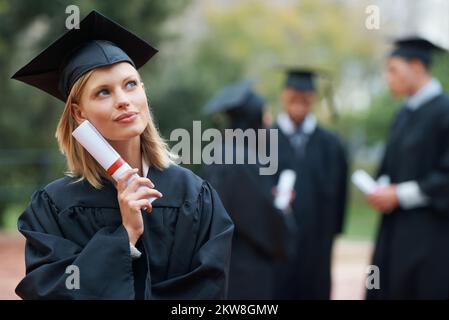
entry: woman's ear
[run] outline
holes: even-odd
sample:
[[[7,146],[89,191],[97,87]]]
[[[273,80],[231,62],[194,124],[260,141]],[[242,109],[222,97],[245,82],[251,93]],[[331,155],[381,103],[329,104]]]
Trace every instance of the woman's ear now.
[[[83,121],[87,119],[85,116],[83,111],[81,107],[77,104],[76,103],[72,103],[72,105],[73,115],[75,119],[79,126]]]

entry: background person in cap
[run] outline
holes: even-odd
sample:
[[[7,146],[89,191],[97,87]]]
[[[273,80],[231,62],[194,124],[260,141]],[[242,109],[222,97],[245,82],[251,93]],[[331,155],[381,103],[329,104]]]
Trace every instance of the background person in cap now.
[[[320,127],[312,111],[312,107],[316,99],[315,71],[295,68],[288,70],[286,83],[281,96],[284,112],[278,115],[275,128],[279,129],[279,172],[285,169],[291,169],[298,173],[295,186],[296,196],[292,206],[294,216],[298,226],[298,239],[295,258],[275,270],[279,279],[276,298],[287,299],[329,299],[331,286],[331,258],[333,241],[335,236],[342,231],[347,195],[347,163],[345,151],[339,139],[335,134]]]
[[[372,207],[383,214],[372,263],[380,268],[380,289],[367,290],[367,299],[449,299],[449,102],[449,98],[444,94],[441,85],[429,72],[433,51],[438,48],[430,42],[420,38],[405,38],[397,41],[394,49],[386,60],[386,77],[388,85],[394,95],[406,97],[406,101],[397,114],[392,125],[385,152],[379,171],[379,176],[383,176],[389,183],[368,196],[368,201]]]
[[[212,164],[204,167],[204,176],[218,192],[235,225],[232,249],[229,286],[229,299],[272,299],[274,286],[276,278],[272,271],[275,262],[285,260],[292,250],[292,244],[291,240],[294,236],[295,224],[292,216],[275,208],[273,204],[274,198],[272,192],[272,177],[259,174],[260,164],[249,164],[247,160],[244,164],[237,164]],[[265,101],[253,91],[251,82],[243,81],[238,83],[227,86],[215,95],[206,106],[206,113],[225,113],[231,129],[254,130],[255,134],[264,127],[263,118],[265,107]],[[255,146],[246,141],[244,145],[223,145],[223,161],[225,152],[233,152],[234,158],[237,149],[245,153],[249,152],[254,153],[257,160],[257,141]]]
[[[36,191],[18,222],[19,231],[26,237],[26,275],[16,288],[16,294],[25,299],[217,299],[226,297],[231,242],[233,225],[217,194],[210,185],[189,171],[173,164],[167,147],[157,131],[150,112],[143,84],[136,69],[146,63],[157,51],[144,41],[94,10],[80,23],[80,28],[68,31],[12,77],[41,89],[66,103],[56,133],[60,149],[66,155],[69,174]],[[134,169],[123,174],[117,184],[74,139],[70,133],[85,119],[89,120]],[[79,271],[79,287],[75,290],[66,286],[67,266],[76,266]],[[127,179],[137,171],[141,177],[126,186]],[[151,206],[148,197],[158,197]],[[148,212],[140,211],[146,207]]]

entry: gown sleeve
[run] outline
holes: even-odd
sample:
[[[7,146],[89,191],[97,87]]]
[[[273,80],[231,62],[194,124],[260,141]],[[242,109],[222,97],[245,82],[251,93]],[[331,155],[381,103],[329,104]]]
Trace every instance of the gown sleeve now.
[[[186,214],[197,217],[199,225],[197,234],[193,235],[189,228],[177,230],[176,239],[174,247],[185,247],[184,254],[191,251],[188,248],[192,238],[196,238],[191,259],[190,267],[187,272],[177,272],[176,260],[182,257],[171,256],[170,260],[169,271],[170,276],[165,280],[152,284],[151,293],[153,299],[225,299],[227,294],[232,238],[234,227],[232,221],[223,206],[217,193],[208,183],[204,182],[196,202],[192,209],[192,212]],[[174,248],[174,252],[182,253]],[[179,217],[178,224],[182,222]]]
[[[441,115],[439,123],[436,129],[439,132],[438,137],[438,141],[435,141],[436,145],[439,146],[438,151],[437,160],[435,164],[434,169],[422,178],[417,180],[419,187],[424,194],[428,197],[430,206],[437,212],[447,215],[449,214],[449,144],[447,141],[449,134],[449,115],[446,114],[442,116]]]
[[[16,292],[22,299],[134,299],[132,263],[127,232],[122,225],[118,227],[104,227],[98,230],[85,246],[64,237],[63,231],[58,224],[58,209],[45,190],[39,190],[34,193],[28,206],[18,220],[18,229],[26,238],[25,252],[26,274],[16,288]],[[76,274],[71,266],[76,266],[79,271],[79,286],[75,287],[70,284]]]

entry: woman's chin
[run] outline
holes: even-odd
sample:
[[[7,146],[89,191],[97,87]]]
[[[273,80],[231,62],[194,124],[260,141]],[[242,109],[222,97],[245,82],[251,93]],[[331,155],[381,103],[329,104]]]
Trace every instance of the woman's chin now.
[[[129,140],[136,137],[141,135],[143,132],[145,128],[136,127],[132,128],[131,127],[129,128],[120,130],[120,131],[115,133],[114,135],[114,139],[111,140],[116,140],[120,141]]]

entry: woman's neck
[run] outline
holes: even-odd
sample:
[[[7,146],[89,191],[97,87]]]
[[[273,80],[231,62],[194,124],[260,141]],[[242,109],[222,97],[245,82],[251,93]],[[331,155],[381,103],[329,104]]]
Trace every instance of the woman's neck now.
[[[119,141],[109,141],[110,144],[131,167],[132,168],[139,168],[139,175],[142,176],[142,159],[140,141],[140,136],[135,137],[129,140]]]

